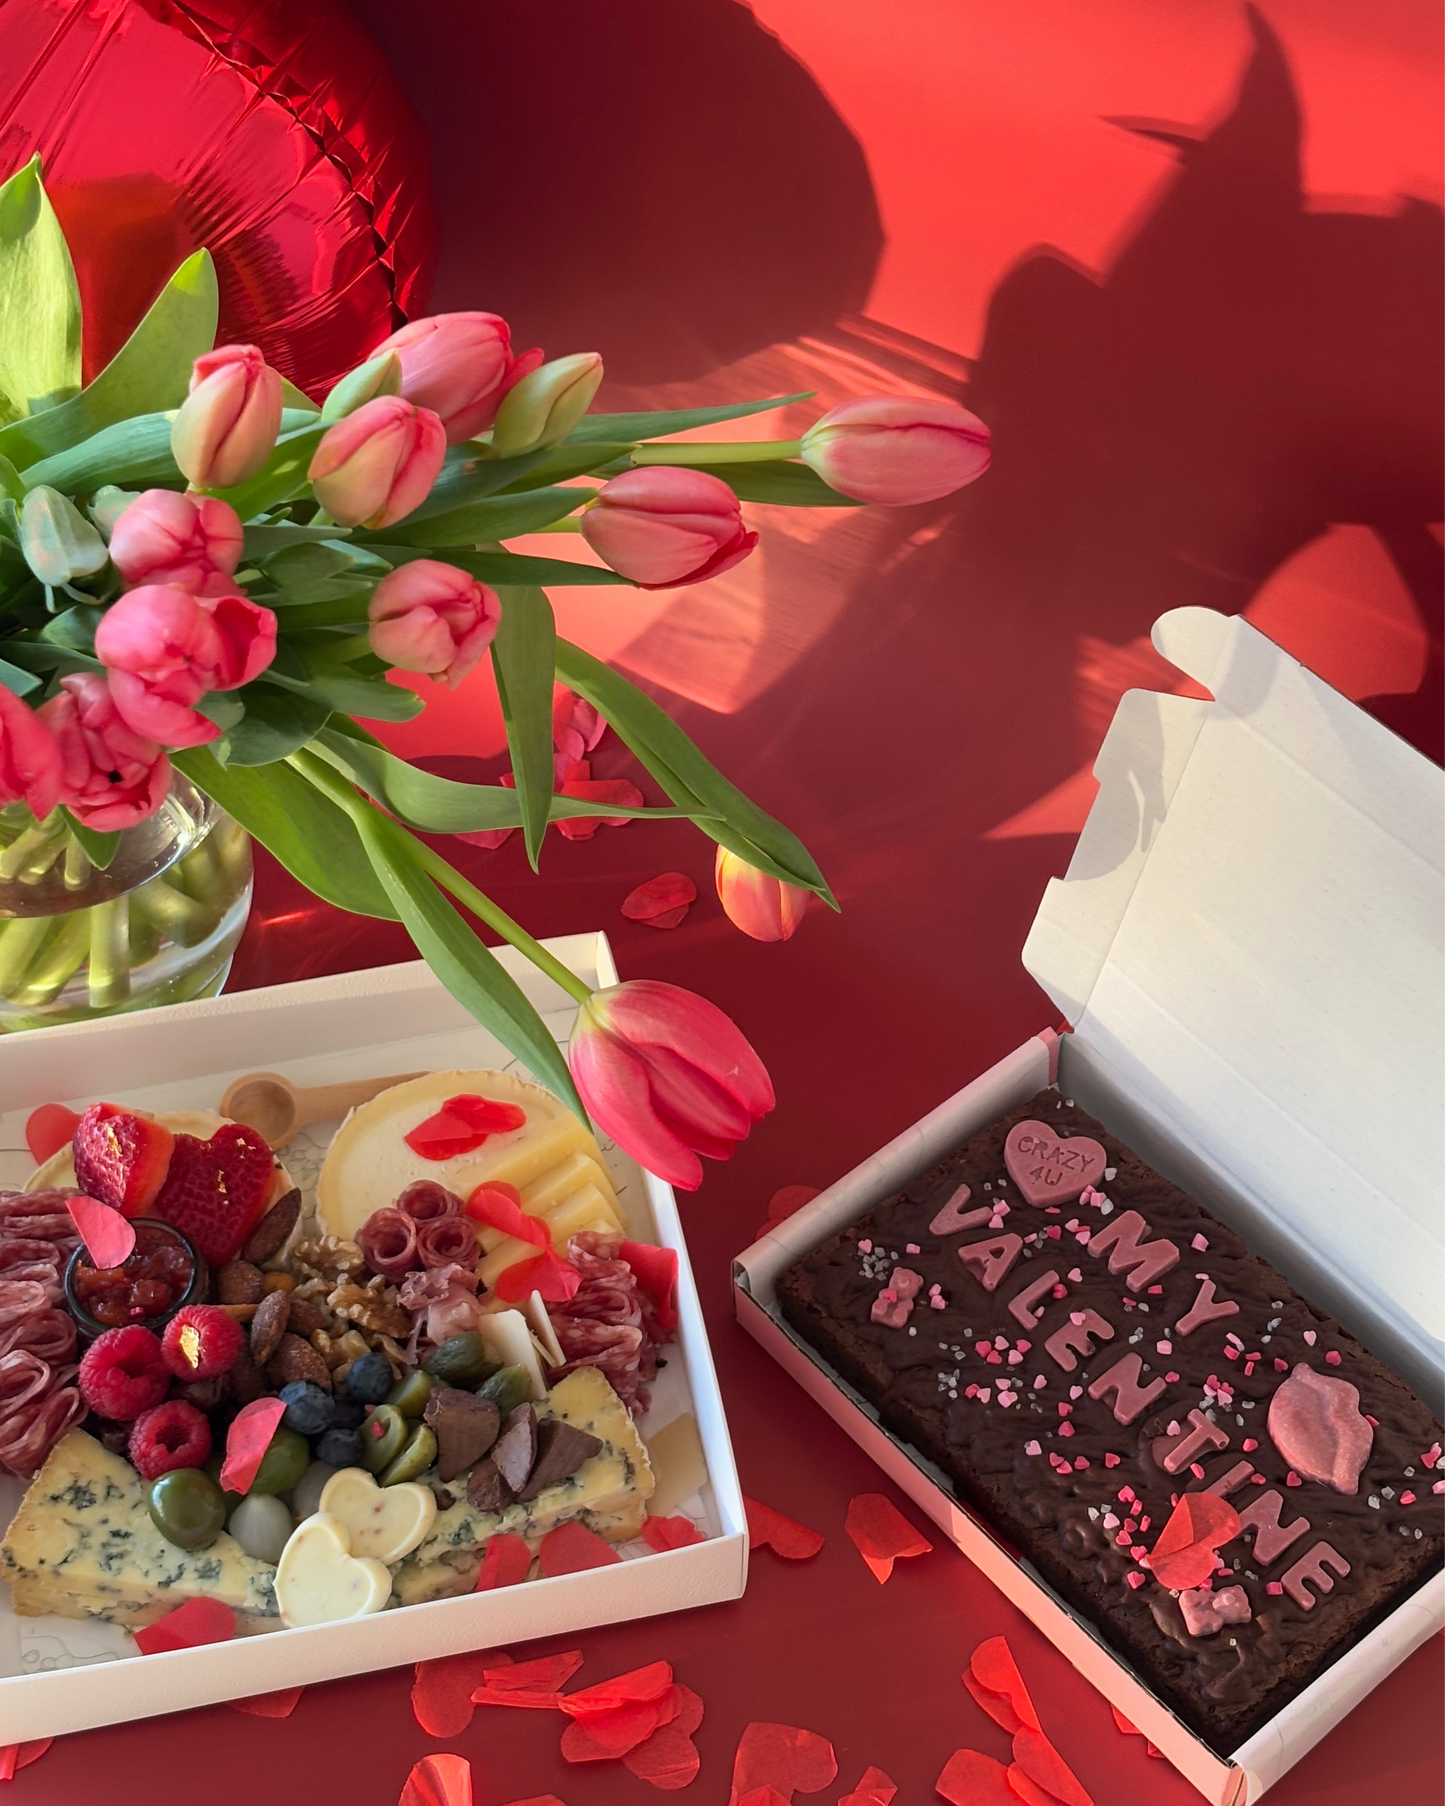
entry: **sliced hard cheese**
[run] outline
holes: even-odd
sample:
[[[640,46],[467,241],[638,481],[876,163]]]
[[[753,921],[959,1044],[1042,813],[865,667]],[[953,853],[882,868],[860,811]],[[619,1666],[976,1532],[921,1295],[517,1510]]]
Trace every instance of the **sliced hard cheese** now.
[[[585,1186],[593,1186],[601,1193],[620,1228],[622,1223],[617,1215],[615,1193],[600,1160],[590,1153],[575,1150],[568,1158],[552,1167],[521,1189],[523,1207],[531,1214],[543,1213]]]
[[[389,1206],[407,1185],[421,1178],[433,1179],[464,1198],[484,1182],[504,1182],[524,1193],[546,1174],[579,1155],[602,1167],[595,1139],[564,1104],[541,1087],[495,1071],[434,1073],[387,1090],[349,1115],[333,1140],[319,1178],[317,1209],[326,1230],[350,1240],[375,1210]],[[441,1108],[447,1097],[470,1093],[522,1107],[527,1119],[520,1129],[491,1135],[474,1151],[440,1162],[414,1154],[403,1138]],[[558,1199],[544,1188],[531,1212]]]
[[[490,1357],[504,1365],[517,1365],[526,1369],[532,1382],[532,1398],[537,1401],[545,1400],[547,1393],[546,1384],[537,1350],[527,1317],[522,1311],[510,1309],[483,1314],[477,1326]]]
[[[72,1618],[94,1617],[132,1629],[151,1624],[194,1596],[218,1599],[251,1624],[277,1620],[273,1566],[250,1557],[224,1532],[207,1550],[187,1551],[168,1541],[154,1525],[145,1506],[146,1486],[131,1465],[81,1430],[72,1430],[57,1444],[24,1497],[0,1547],[0,1574],[9,1581],[14,1610],[21,1615],[56,1614]]]
[[[580,1520],[611,1541],[625,1541],[637,1535],[654,1482],[648,1454],[625,1406],[597,1368],[581,1367],[561,1381],[539,1408],[539,1415],[554,1415],[600,1438],[606,1446],[569,1477],[543,1490],[535,1500],[515,1503],[500,1513],[480,1513],[463,1498],[438,1515],[429,1536],[395,1574],[393,1587],[403,1605],[469,1590],[479,1571],[484,1544],[497,1532],[521,1535],[534,1549],[546,1533],[564,1521]]]
[[[690,1412],[674,1419],[650,1437],[647,1446],[655,1477],[655,1486],[647,1508],[652,1515],[669,1516],[707,1482],[707,1467],[696,1422]]]

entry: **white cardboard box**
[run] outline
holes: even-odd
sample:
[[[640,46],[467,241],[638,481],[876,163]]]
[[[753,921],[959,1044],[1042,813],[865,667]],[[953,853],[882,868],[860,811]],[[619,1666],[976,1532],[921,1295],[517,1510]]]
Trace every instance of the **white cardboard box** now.
[[[1098,1634],[949,1493],[943,1474],[878,1423],[876,1411],[793,1333],[776,1309],[774,1283],[784,1269],[1051,1080],[1207,1206],[1429,1399],[1440,1397],[1445,1291],[1437,1149],[1441,1143],[1442,773],[1240,620],[1191,607],[1162,616],[1153,633],[1160,652],[1211,692],[1212,702],[1134,691],[1123,697],[1094,769],[1102,785],[1065,878],[1051,882],[1025,948],[1024,963],[1073,1025],[1063,1037],[1047,1030],[986,1072],[738,1258],[735,1296],[738,1319],[1113,1704],[1217,1806],[1251,1804],[1426,1638],[1445,1625],[1445,1577],[1437,1574],[1226,1760],[1215,1755],[1114,1655]]]
[[[633,1544],[619,1565],[394,1610],[334,1625],[282,1630],[191,1650],[154,1655],[124,1654],[129,1640],[115,1628],[56,1618],[25,1620],[12,1614],[0,1583],[0,1745],[432,1658],[706,1604],[740,1596],[746,1583],[746,1522],[717,1383],[672,1190],[604,1140],[602,1148],[632,1235],[676,1249],[679,1257],[679,1330],[640,1427],[645,1438],[688,1410],[696,1416],[710,1482],[680,1508],[705,1534],[703,1543],[657,1555]],[[306,1084],[398,1071],[488,1067],[522,1070],[418,961],[265,989],[0,1039],[0,1184],[19,1185],[33,1168],[22,1137],[25,1117],[37,1103],[63,1100],[78,1108],[98,1098],[155,1109],[214,1108],[230,1079],[250,1070],[273,1070]],[[498,953],[561,1043],[570,1033],[576,1004],[525,960],[505,949]],[[617,982],[606,937],[602,933],[559,938],[545,943],[563,962],[594,986]],[[285,1151],[287,1165],[306,1190],[335,1125],[324,1125]],[[0,1523],[8,1522],[24,1486],[0,1479]]]

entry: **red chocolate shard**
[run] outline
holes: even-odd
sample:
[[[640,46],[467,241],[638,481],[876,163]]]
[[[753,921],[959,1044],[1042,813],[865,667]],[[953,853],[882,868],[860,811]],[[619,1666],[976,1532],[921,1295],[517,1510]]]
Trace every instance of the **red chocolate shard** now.
[[[432,1429],[438,1442],[438,1476],[445,1484],[471,1467],[492,1448],[498,1438],[501,1420],[496,1402],[457,1388],[442,1387],[432,1392],[424,1409],[424,1420]]]
[[[821,1535],[770,1507],[745,1496],[744,1500],[751,1546],[756,1547],[769,1546],[778,1555],[789,1560],[811,1559],[822,1547],[825,1539]]]
[[[535,1461],[525,1485],[518,1493],[518,1499],[525,1501],[535,1499],[546,1487],[574,1475],[584,1463],[600,1452],[605,1445],[602,1440],[559,1418],[547,1418],[538,1422]]]
[[[933,1546],[884,1495],[870,1494],[856,1495],[849,1503],[845,1524],[846,1532],[881,1585],[889,1579],[896,1559],[930,1553]]]
[[[466,1758],[452,1753],[440,1752],[422,1758],[412,1767],[399,1797],[398,1806],[473,1806],[471,1766]]]
[[[524,1402],[509,1413],[489,1457],[513,1495],[518,1494],[525,1485],[537,1453],[537,1417],[531,1402]]]
[[[1005,1765],[982,1753],[971,1749],[960,1749],[952,1755],[935,1782],[936,1792],[952,1806],[1019,1806],[1019,1798],[1009,1786],[1009,1772]]]
[[[134,1641],[144,1654],[160,1653],[230,1640],[235,1636],[236,1624],[234,1612],[222,1602],[212,1598],[199,1597],[191,1599],[159,1621],[134,1633]]]
[[[1042,1731],[1025,1728],[1013,1736],[1014,1766],[1055,1800],[1063,1802],[1065,1806],[1093,1806],[1093,1801]]]
[[[1360,1410],[1358,1389],[1347,1381],[1314,1371],[1306,1362],[1299,1362],[1272,1396],[1268,1412],[1268,1435],[1287,1466],[1306,1479],[1329,1486],[1344,1495],[1354,1495],[1358,1492],[1359,1478],[1372,1448],[1373,1428]]]
[[[234,1709],[248,1715],[269,1719],[284,1719],[290,1717],[306,1689],[302,1685],[226,1702]]]

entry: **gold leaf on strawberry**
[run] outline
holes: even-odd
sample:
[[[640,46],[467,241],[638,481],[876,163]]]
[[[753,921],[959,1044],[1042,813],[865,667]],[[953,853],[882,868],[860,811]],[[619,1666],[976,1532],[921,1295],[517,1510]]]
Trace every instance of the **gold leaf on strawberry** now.
[[[243,1125],[226,1123],[206,1141],[184,1133],[176,1135],[167,1176],[154,1203],[152,1213],[184,1232],[211,1266],[220,1266],[235,1256],[268,1206],[276,1179],[276,1157],[259,1133]]]

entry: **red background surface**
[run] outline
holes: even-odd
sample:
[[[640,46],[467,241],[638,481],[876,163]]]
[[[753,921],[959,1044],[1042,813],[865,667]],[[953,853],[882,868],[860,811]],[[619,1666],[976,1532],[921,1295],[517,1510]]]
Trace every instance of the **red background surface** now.
[[[1046,878],[1062,869],[1092,789],[1087,769],[1121,688],[1173,681],[1144,636],[1159,611],[1185,601],[1242,610],[1337,685],[1430,749],[1439,735],[1439,15],[1419,0],[1272,0],[1258,36],[1232,0],[914,0],[884,13],[864,0],[712,1],[414,0],[356,0],[432,132],[443,243],[435,304],[507,311],[522,342],[604,350],[618,401],[890,386],[963,393],[996,429],[996,468],[959,499],[886,516],[791,523],[757,509],[765,544],[740,578],[669,596],[558,590],[563,628],[651,684],[723,768],[809,840],[845,908],[812,914],[792,944],[760,947],[731,930],[711,898],[709,846],[672,823],[549,842],[538,880],[514,844],[458,861],[538,934],[606,927],[625,976],[655,975],[706,992],[734,1014],[773,1069],[779,1108],[683,1208],[746,1490],[828,1536],[812,1564],[757,1552],[744,1601],[542,1645],[586,1651],[580,1684],[661,1656],[706,1700],[700,1777],[682,1798],[722,1806],[739,1733],[751,1718],[796,1723],[833,1740],[841,1769],[828,1806],[873,1762],[920,1804],[955,1747],[1007,1752],[957,1677],[979,1639],[1008,1634],[1051,1736],[1100,1805],[1185,1806],[1199,1796],[1113,1726],[1106,1706],[963,1559],[944,1546],[877,1586],[842,1531],[849,1497],[890,1486],[732,1323],[727,1268],[783,1183],[825,1185],[1049,1018],[1017,955]],[[176,1791],[225,1806],[257,1798],[391,1805],[413,1760],[439,1746],[471,1757],[479,1806],[554,1792],[569,1806],[614,1806],[654,1796],[617,1765],[566,1766],[553,1717],[480,1708],[468,1734],[438,1746],[411,1719],[406,1672],[315,1686],[284,1724],[215,1709],[64,1740],[11,1784],[17,1806],[147,1802]],[[1277,1806],[1434,1806],[1445,1790],[1439,1751],[1440,1639],[1433,1640],[1270,1793]],[[325,911],[265,860],[234,982],[251,985],[410,957],[401,931]],[[474,682],[398,737],[408,752],[495,773],[501,743],[493,699]],[[634,883],[670,868],[691,873],[704,900],[668,935],[626,923],[617,908]]]

